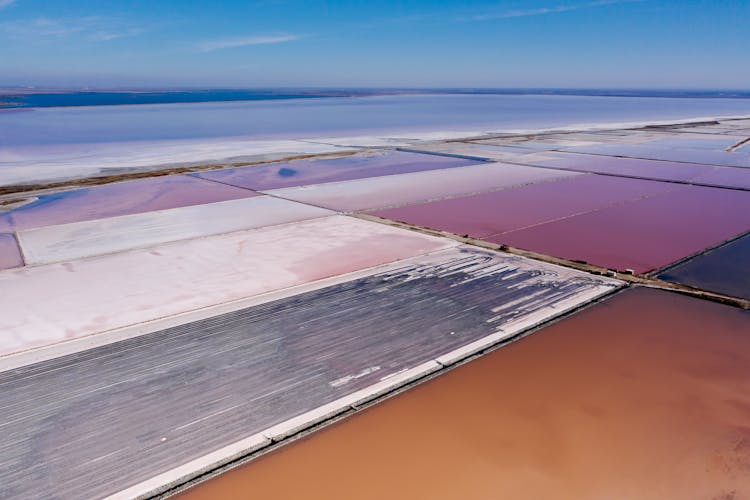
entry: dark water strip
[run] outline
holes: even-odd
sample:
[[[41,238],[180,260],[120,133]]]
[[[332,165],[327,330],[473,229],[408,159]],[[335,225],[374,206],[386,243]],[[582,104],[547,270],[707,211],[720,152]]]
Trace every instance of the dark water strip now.
[[[746,299],[750,299],[750,233],[665,270],[658,275],[659,278],[665,280]]]
[[[245,90],[204,90],[200,91],[133,92],[65,92],[0,94],[0,108],[35,108],[97,106],[189,103],[276,100],[317,98],[332,97],[344,97],[348,94],[329,92],[288,92]]]

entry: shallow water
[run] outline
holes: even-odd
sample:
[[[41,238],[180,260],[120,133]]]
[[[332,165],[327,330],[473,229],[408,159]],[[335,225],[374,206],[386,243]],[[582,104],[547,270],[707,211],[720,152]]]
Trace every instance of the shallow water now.
[[[27,265],[37,265],[55,262],[68,261],[140,248],[150,248],[173,241],[182,241],[288,223],[333,215],[334,212],[303,204],[266,196],[252,197],[158,211],[92,220],[16,232]]]
[[[56,264],[29,267],[0,273],[0,290],[13,290],[3,297],[4,312],[0,317],[0,355],[68,340],[270,292],[450,247],[454,242],[343,216],[335,216],[304,221],[295,224],[274,226],[172,243]]]
[[[588,499],[613,498],[743,498],[750,495],[750,341],[750,312],[655,290],[635,288],[451,372],[182,494],[181,500],[275,498],[339,499],[426,498],[543,498]]]
[[[473,346],[491,336],[495,341],[525,325],[561,314],[564,310],[611,290],[615,285],[600,278],[515,257],[465,247],[422,256],[340,279],[338,283],[190,322],[0,374],[0,404],[5,432],[15,444],[0,446],[0,498],[102,498],[261,431],[272,436],[289,432],[289,420],[324,406],[343,408],[342,398],[355,405],[378,388],[387,388],[411,369],[431,371],[439,366],[433,359]],[[308,413],[297,426],[314,418]]]
[[[23,261],[16,239],[13,234],[5,233],[0,233],[0,270],[22,266],[23,265]]]
[[[661,273],[659,278],[734,296],[750,299],[750,234],[741,238]]]
[[[494,189],[581,175],[560,170],[543,169],[518,165],[495,163],[479,163],[479,164],[441,170],[433,170],[331,183],[271,190],[266,193],[292,200],[341,211],[353,211],[395,206],[460,195],[465,195]]]
[[[535,156],[528,156],[521,161],[534,165],[579,171],[583,171],[614,175],[638,177],[660,180],[684,182],[693,182],[715,186],[745,189],[750,189],[750,169],[727,166],[704,165],[695,163],[686,163],[633,158],[567,153],[548,153]],[[623,152],[628,146],[623,146]]]
[[[666,191],[674,187],[668,184],[641,180],[582,174],[571,178],[500,190],[471,196],[377,211],[372,212],[381,217],[460,234],[468,234],[473,237],[484,237],[547,222]],[[539,169],[546,172],[555,172],[551,170]]]
[[[638,272],[646,272],[657,269],[733,237],[750,229],[750,192],[694,186],[678,186],[669,192],[544,224],[486,238],[491,241],[573,260],[583,260],[593,264],[620,270],[632,269]]]
[[[728,186],[750,190],[750,169],[723,167],[716,167],[715,169],[695,178],[694,181],[719,186]]]
[[[161,147],[189,148],[192,142],[203,144],[191,157],[191,161],[242,154],[252,149],[246,142],[300,138],[308,139],[341,136],[417,137],[432,132],[462,134],[473,134],[492,131],[547,128],[590,124],[676,120],[704,117],[750,115],[750,99],[691,99],[669,98],[502,95],[399,95],[385,96],[214,103],[166,104],[134,106],[95,106],[72,108],[30,108],[0,112],[0,183],[3,179],[2,168],[20,165],[31,169],[37,162],[69,168],[83,159],[89,163],[101,158],[111,165],[131,166],[136,158],[139,164],[148,164],[148,157],[154,157],[153,163],[164,160],[159,151]],[[210,143],[229,139],[242,140],[229,152],[217,145],[218,150],[212,150]]]
[[[476,164],[480,162],[459,158],[394,151],[381,154],[314,160],[301,160],[249,167],[229,169],[191,174],[197,177],[249,189],[264,190],[313,184],[350,180],[387,175],[458,167]]]
[[[312,137],[335,134],[350,136],[380,132],[479,129],[536,129],[578,124],[680,119],[709,116],[750,114],[750,99],[682,99],[560,96],[438,95],[399,95],[366,97],[220,103],[165,104],[121,107],[115,106],[98,106],[75,108],[32,108],[28,112],[0,113],[0,146],[31,145],[241,136],[294,138],[299,136]]]
[[[699,176],[706,176],[719,167],[704,165],[619,157],[570,153],[549,152],[542,155],[524,158],[524,162],[534,165],[604,174],[647,178],[660,180],[688,182]]]
[[[205,90],[179,91],[160,91],[80,92],[76,91],[64,92],[21,92],[16,94],[0,95],[1,100],[8,104],[0,108],[33,107],[89,106],[182,103],[269,100],[276,100],[325,97],[329,95],[337,95],[331,93],[264,91],[255,90],[207,89]]]
[[[28,229],[47,226],[176,208],[257,196],[253,191],[206,181],[183,175],[174,175],[132,181],[43,195],[31,198],[29,202],[15,209],[0,213],[0,230],[7,231]]]
[[[638,158],[668,161],[707,164],[732,167],[750,168],[750,156],[744,148],[730,153],[721,148],[701,148],[695,141],[687,139],[680,143],[676,141],[669,143],[657,142],[632,145],[612,144],[572,147],[567,150],[575,152],[608,155],[618,155]],[[724,143],[730,145],[738,141],[731,140]]]

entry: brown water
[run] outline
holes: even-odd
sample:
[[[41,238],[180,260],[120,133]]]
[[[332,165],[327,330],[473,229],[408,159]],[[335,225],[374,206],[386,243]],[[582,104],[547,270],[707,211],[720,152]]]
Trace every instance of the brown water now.
[[[626,292],[383,403],[197,487],[180,496],[184,500],[227,498],[252,499],[512,498],[639,499],[693,498],[700,499],[747,498],[750,494],[750,312],[656,290],[638,289]]]

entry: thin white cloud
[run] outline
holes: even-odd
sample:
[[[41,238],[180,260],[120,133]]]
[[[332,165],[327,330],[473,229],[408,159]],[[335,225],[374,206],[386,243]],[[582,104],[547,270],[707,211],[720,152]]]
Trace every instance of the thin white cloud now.
[[[492,12],[473,16],[461,20],[481,21],[497,19],[503,19],[535,16],[566,12],[584,9],[618,4],[643,2],[648,0],[599,0],[581,4],[572,4],[530,9],[511,10],[498,12]]]
[[[16,2],[16,0],[0,0],[0,9],[7,7]]]
[[[104,42],[127,37],[135,36],[142,33],[145,30],[138,28],[129,29],[120,31],[101,31],[95,32],[88,36],[88,39],[92,41],[97,41]]]
[[[41,41],[49,39],[57,39],[66,37],[85,30],[87,25],[92,21],[88,18],[82,18],[71,20],[52,19],[42,17],[31,20],[24,20],[12,21],[0,23],[0,33],[14,39],[29,41]]]
[[[508,19],[544,15],[619,4],[638,3],[647,2],[651,0],[592,0],[585,3],[570,3],[554,6],[529,9],[503,9],[499,7],[487,9],[483,11],[472,10],[465,8],[442,10],[433,9],[428,12],[422,12],[409,15],[390,17],[370,20],[366,22],[359,22],[354,25],[361,29],[376,29],[386,25],[429,24],[435,26],[448,25],[456,23],[461,23]]]
[[[276,44],[289,42],[299,40],[299,35],[273,35],[271,36],[250,36],[234,38],[220,39],[204,41],[197,44],[198,49],[205,52],[230,48],[234,48],[257,45]]]
[[[77,38],[88,42],[103,42],[120,38],[138,35],[144,31],[140,28],[128,27],[126,23],[118,19],[93,16],[86,16],[82,17],[60,18],[39,17],[34,19],[0,22],[0,35],[12,39],[29,43],[44,43],[55,42],[60,40]]]

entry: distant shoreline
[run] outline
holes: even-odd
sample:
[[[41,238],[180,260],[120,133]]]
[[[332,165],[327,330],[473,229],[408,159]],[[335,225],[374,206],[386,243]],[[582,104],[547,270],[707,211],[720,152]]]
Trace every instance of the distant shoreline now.
[[[605,89],[466,89],[462,88],[424,89],[303,89],[284,88],[272,89],[170,89],[159,90],[143,89],[79,90],[57,89],[0,88],[0,109],[109,106],[163,104],[177,104],[305,99],[340,97],[362,97],[404,95],[492,95],[612,97],[722,99],[750,99],[750,90],[671,90]]]
[[[348,156],[360,153],[364,150],[394,149],[406,152],[418,152],[422,154],[433,154],[486,161],[486,159],[445,153],[430,153],[414,146],[408,140],[395,142],[389,146],[346,146],[342,144],[331,144],[331,149],[314,152],[271,152],[240,155],[238,150],[234,156],[198,159],[193,161],[156,162],[149,164],[122,166],[104,166],[97,170],[84,174],[70,175],[54,178],[43,178],[7,183],[3,183],[0,176],[0,213],[3,206],[19,202],[17,196],[29,196],[53,190],[66,190],[124,181],[229,168],[250,167],[256,165],[307,159],[321,159]],[[537,136],[560,134],[599,132],[618,130],[653,130],[718,124],[719,121],[750,120],[750,115],[720,117],[700,117],[678,120],[589,124],[582,124],[544,129],[488,132],[480,135],[458,135],[447,132],[440,138],[434,141],[447,143],[481,140],[499,137],[531,138]]]

